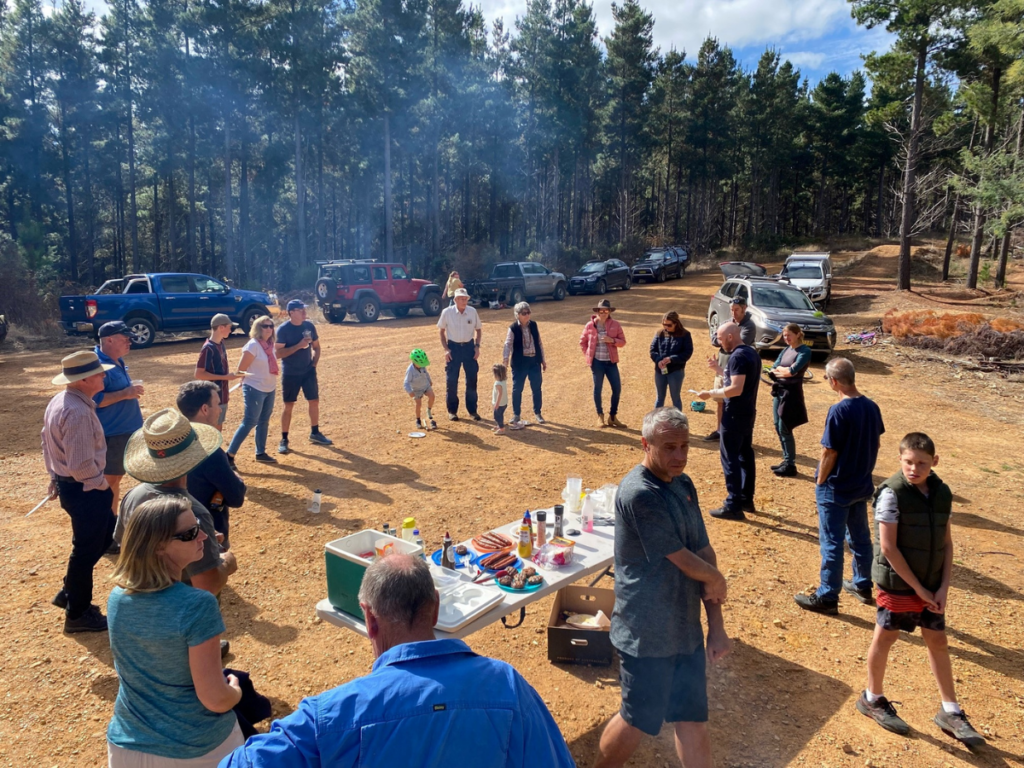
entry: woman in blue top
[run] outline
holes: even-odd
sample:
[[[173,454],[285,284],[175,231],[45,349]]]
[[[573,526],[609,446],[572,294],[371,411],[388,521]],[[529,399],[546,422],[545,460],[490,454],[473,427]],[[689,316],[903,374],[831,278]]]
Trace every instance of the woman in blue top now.
[[[684,328],[676,311],[669,311],[663,316],[662,330],[655,334],[650,347],[650,356],[655,365],[655,382],[657,394],[655,408],[663,407],[667,390],[671,395],[673,405],[678,409],[682,410],[681,389],[685,373],[685,366],[693,353],[693,344],[690,332]]]
[[[224,677],[220,654],[220,639],[224,626],[215,595],[180,582],[184,567],[202,558],[205,536],[186,496],[169,495],[142,503],[130,517],[122,542],[122,550],[113,577],[116,583],[108,602],[109,640],[120,685],[107,735],[109,768],[216,768],[220,760],[245,742],[232,709],[242,696],[236,676]]]
[[[795,439],[791,430],[808,422],[803,390],[804,373],[811,361],[811,350],[803,341],[804,333],[798,324],[790,323],[783,328],[782,336],[787,346],[780,354],[768,373],[773,382],[772,388],[774,424],[782,446],[783,462],[772,467],[772,471],[779,477],[791,477],[797,475]]]

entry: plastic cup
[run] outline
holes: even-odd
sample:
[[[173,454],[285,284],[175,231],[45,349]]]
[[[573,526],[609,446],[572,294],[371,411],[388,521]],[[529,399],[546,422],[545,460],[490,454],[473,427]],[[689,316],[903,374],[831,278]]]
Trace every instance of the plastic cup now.
[[[143,379],[131,379],[131,384],[134,386],[143,386],[144,382]]]
[[[579,497],[582,490],[582,478],[578,476],[568,476],[566,486],[571,497]]]

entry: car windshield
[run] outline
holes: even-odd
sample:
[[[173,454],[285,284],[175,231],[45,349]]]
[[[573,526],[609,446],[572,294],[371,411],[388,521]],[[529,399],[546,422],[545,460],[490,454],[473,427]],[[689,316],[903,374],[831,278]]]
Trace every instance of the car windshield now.
[[[587,274],[600,273],[604,271],[604,263],[597,262],[599,263],[592,263],[584,264],[580,269],[580,274]]]
[[[665,252],[649,252],[645,255],[643,260],[648,261],[661,261],[665,260],[666,256]]]
[[[820,265],[810,264],[792,264],[786,266],[783,270],[782,274],[787,277],[794,279],[811,279],[820,280],[822,277],[822,271]]]
[[[777,309],[806,310],[813,311],[814,307],[803,292],[793,288],[787,289],[780,286],[753,286],[753,305],[761,309]]]

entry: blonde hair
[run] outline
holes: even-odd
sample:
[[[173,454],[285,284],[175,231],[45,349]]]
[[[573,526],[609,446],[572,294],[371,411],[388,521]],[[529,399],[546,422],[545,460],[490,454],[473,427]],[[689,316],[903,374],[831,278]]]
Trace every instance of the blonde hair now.
[[[255,339],[259,339],[261,334],[261,326],[266,321],[270,321],[273,325],[273,319],[267,315],[263,315],[256,318],[250,326],[249,333],[250,338]]]
[[[114,582],[128,593],[156,592],[166,588],[180,580],[181,573],[175,574],[170,566],[158,552],[161,546],[170,541],[176,531],[177,519],[184,512],[192,512],[191,501],[185,496],[174,494],[150,499],[138,506],[131,515],[126,526],[121,546],[121,552],[111,577]]]
[[[507,367],[503,364],[494,364],[492,367],[492,371],[497,381],[505,381],[507,378]]]

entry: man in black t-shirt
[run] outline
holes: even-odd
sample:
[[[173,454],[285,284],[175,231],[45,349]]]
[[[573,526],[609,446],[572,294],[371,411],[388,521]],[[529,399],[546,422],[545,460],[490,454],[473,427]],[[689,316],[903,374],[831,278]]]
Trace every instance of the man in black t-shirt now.
[[[716,374],[723,377],[723,387],[698,393],[701,399],[715,398],[724,400],[723,415],[720,430],[720,454],[728,495],[722,507],[709,511],[716,518],[731,520],[743,520],[745,511],[754,512],[755,458],[752,443],[761,365],[760,357],[752,347],[742,343],[739,326],[731,321],[718,328],[717,337],[722,349],[730,355],[725,369],[714,360],[708,363]]]
[[[301,300],[293,299],[286,304],[289,320],[278,327],[276,334],[276,356],[281,362],[282,397],[284,404],[281,423],[282,435],[278,450],[282,455],[289,452],[288,438],[292,414],[300,389],[308,404],[311,427],[310,442],[322,445],[333,445],[332,441],[321,433],[318,426],[319,416],[319,397],[317,375],[317,366],[321,353],[316,327],[306,319],[306,306]]]

